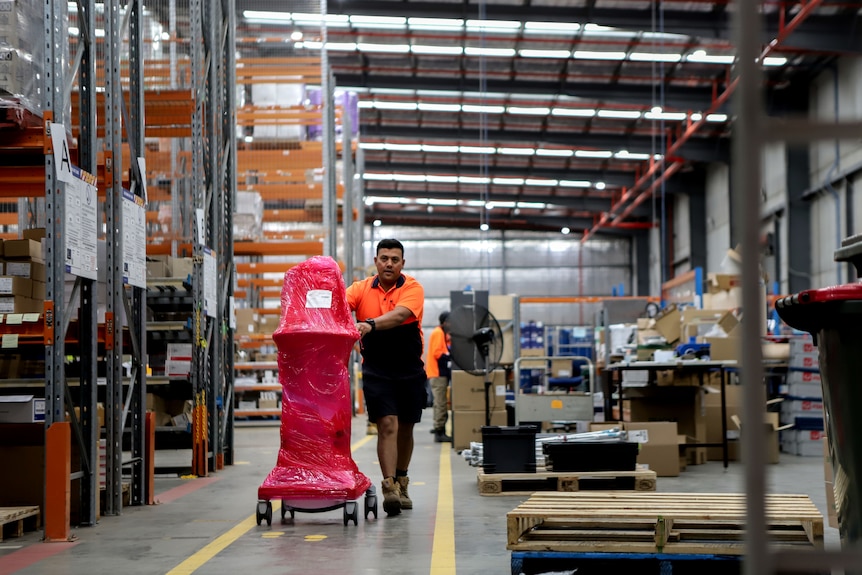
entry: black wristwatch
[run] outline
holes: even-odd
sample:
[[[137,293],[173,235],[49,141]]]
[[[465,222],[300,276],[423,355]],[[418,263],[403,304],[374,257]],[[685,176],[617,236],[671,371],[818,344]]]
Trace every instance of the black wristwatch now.
[[[371,330],[372,332],[376,330],[376,324],[374,319],[372,318],[368,318],[363,320],[363,321],[371,326]]]

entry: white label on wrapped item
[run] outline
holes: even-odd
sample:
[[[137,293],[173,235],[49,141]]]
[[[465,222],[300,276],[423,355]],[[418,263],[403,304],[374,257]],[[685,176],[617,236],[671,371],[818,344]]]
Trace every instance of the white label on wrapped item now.
[[[648,431],[644,429],[645,430],[629,430],[627,433],[627,437],[629,442],[635,442],[641,444],[648,443]]]
[[[311,290],[307,292],[306,299],[306,308],[331,308],[332,304],[332,292],[328,290]]]

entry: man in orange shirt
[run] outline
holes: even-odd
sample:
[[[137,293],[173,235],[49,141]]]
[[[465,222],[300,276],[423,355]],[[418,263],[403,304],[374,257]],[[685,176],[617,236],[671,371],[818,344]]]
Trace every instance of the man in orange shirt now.
[[[432,433],[435,433],[435,442],[452,442],[452,437],[445,434],[445,426],[448,419],[447,398],[447,391],[451,374],[449,349],[450,343],[448,318],[449,312],[445,311],[440,314],[439,319],[440,324],[432,330],[429,339],[429,346],[426,364],[426,373],[432,390],[434,406],[434,417]]]
[[[377,424],[377,454],[382,473],[383,509],[389,515],[397,515],[404,509],[412,509],[413,503],[408,494],[408,470],[414,446],[413,427],[419,422],[427,400],[425,385],[426,377],[422,356],[424,346],[421,327],[424,304],[424,289],[415,279],[402,273],[405,261],[403,245],[396,239],[385,239],[378,242],[374,261],[378,272],[375,276],[355,282],[347,289],[347,301],[357,320],[356,326],[361,336],[363,390],[370,421]]]

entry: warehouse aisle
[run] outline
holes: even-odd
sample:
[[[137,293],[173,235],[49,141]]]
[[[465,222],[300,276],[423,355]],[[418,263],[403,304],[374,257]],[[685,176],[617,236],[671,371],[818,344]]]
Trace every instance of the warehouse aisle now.
[[[476,485],[476,471],[446,445],[434,443],[429,421],[416,427],[416,448],[410,476],[414,509],[388,519],[381,508],[379,518],[343,526],[341,510],[317,514],[297,514],[293,523],[279,524],[277,510],[272,526],[254,524],[256,489],[274,464],[279,440],[277,427],[241,427],[236,430],[237,464],[206,479],[157,478],[158,506],[126,509],[121,517],[103,517],[97,527],[73,529],[77,541],[70,544],[41,544],[38,533],[26,533],[24,538],[10,538],[0,544],[0,575],[127,574],[253,573],[259,575],[306,573],[325,575],[430,573],[468,575],[510,573],[510,554],[506,549],[506,514],[526,498],[516,496],[480,497]],[[808,493],[821,512],[825,511],[821,459],[782,455],[782,464],[770,467],[770,489],[779,493]],[[724,471],[719,463],[691,467],[678,478],[659,478],[658,491],[713,492],[742,492],[742,465],[734,464]],[[374,437],[365,436],[365,419],[354,418],[354,457],[361,469],[379,486]],[[837,545],[837,530],[827,528],[826,545]]]

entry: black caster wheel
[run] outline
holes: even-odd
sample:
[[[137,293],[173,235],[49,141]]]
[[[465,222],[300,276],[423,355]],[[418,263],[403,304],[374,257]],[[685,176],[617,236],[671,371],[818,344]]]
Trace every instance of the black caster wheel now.
[[[373,514],[375,519],[379,518],[378,517],[378,508],[376,494],[370,494],[366,493],[364,500],[364,515],[367,520],[369,515],[369,514]]]
[[[283,523],[286,521],[286,515],[289,511],[290,515],[290,519],[293,520],[295,516],[295,510],[288,505],[282,502],[281,511],[281,519]]]
[[[256,508],[256,521],[257,525],[261,525],[262,521],[266,520],[268,525],[271,525],[272,510],[272,506],[270,501],[258,501]]]
[[[358,525],[358,510],[356,502],[346,502],[344,506],[343,523],[346,527],[351,520],[354,522],[354,525]]]
[[[272,505],[271,501],[267,501],[266,504],[266,510],[264,516],[264,518],[267,524],[267,526],[271,526],[272,522]]]

